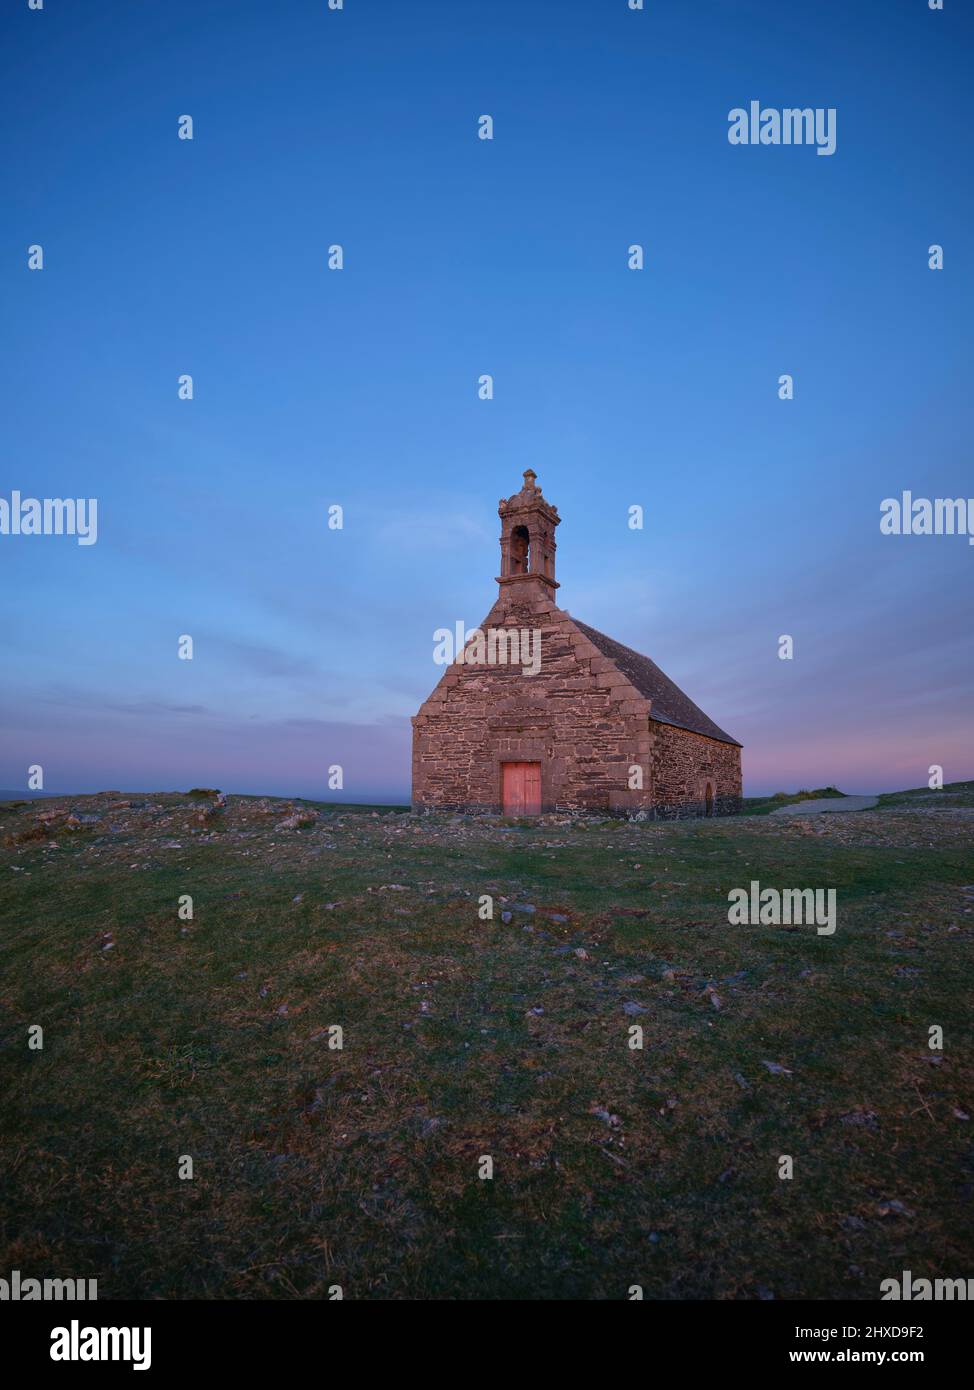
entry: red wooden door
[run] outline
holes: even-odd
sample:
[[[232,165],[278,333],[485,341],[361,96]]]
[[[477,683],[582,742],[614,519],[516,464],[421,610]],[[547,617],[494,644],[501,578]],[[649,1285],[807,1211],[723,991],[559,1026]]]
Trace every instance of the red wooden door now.
[[[502,764],[502,774],[503,782],[502,791],[503,813],[508,816],[518,817],[541,814],[541,763],[514,762]]]

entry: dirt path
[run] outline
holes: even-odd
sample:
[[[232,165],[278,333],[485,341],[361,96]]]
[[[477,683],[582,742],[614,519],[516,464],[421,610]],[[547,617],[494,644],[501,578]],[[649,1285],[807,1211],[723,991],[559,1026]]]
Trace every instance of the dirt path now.
[[[818,798],[778,808],[770,813],[773,816],[802,816],[836,812],[849,812],[870,809],[878,805],[878,798],[874,796],[848,796],[839,798]]]

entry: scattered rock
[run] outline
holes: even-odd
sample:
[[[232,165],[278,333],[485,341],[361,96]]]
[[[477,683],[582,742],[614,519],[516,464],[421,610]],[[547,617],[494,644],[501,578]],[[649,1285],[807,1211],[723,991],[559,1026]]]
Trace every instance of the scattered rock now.
[[[621,1123],[619,1116],[611,1113],[603,1107],[594,1104],[590,1109],[591,1113],[613,1128],[617,1128]]]
[[[915,1214],[900,1201],[896,1199],[880,1202],[877,1207],[878,1214],[883,1217],[892,1216],[904,1216],[911,1219]]]
[[[861,1108],[857,1108],[839,1117],[841,1123],[865,1128],[874,1131],[878,1129],[878,1121],[874,1112]]]
[[[853,1231],[860,1231],[866,1229],[866,1224],[860,1217],[853,1215],[842,1216],[839,1224],[845,1229]]]

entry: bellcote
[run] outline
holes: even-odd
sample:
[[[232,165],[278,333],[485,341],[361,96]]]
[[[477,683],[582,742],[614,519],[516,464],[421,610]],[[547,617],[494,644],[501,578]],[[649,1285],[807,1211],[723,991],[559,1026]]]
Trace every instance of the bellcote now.
[[[524,472],[522,489],[507,499],[501,499],[498,510],[502,526],[500,539],[501,557],[501,571],[498,580],[502,596],[523,598],[540,597],[551,599],[558,585],[555,579],[555,529],[560,521],[557,509],[543,497],[541,488],[536,485],[536,473],[530,468]]]

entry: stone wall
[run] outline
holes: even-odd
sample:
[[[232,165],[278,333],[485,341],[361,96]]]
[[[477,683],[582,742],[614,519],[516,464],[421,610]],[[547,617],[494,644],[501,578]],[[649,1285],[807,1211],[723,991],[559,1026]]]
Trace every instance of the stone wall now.
[[[739,746],[713,739],[653,720],[652,780],[654,791],[654,810],[657,817],[666,818],[705,815],[707,809],[706,792],[709,781],[713,792],[713,815],[737,814],[741,807],[741,750]]]

